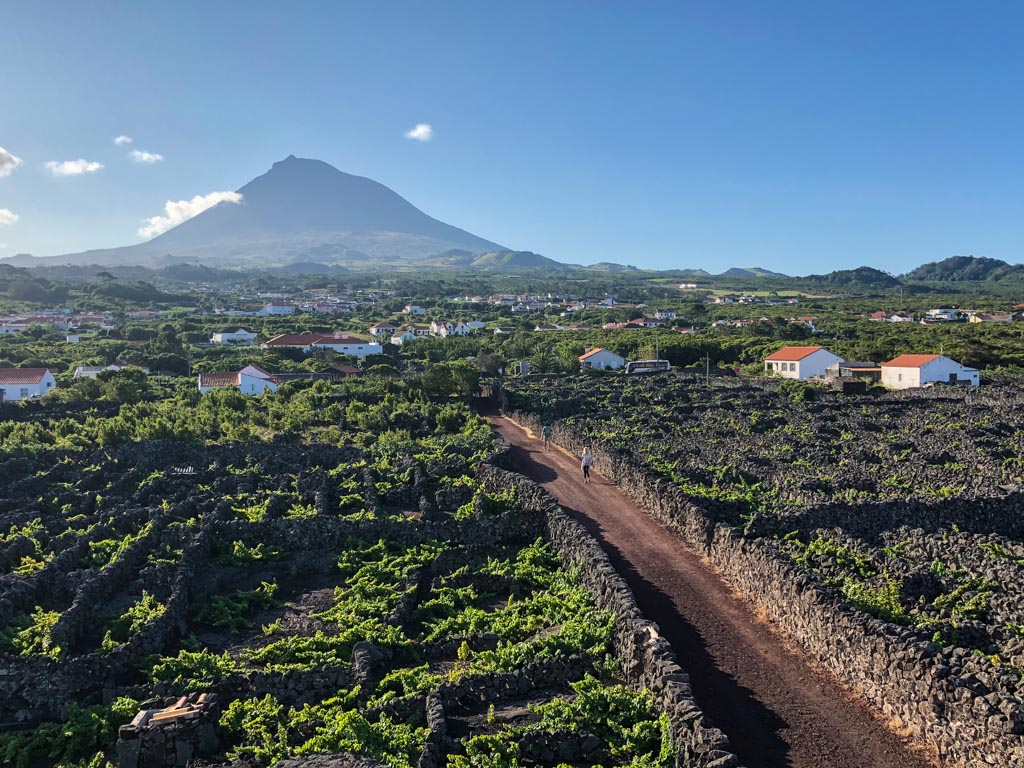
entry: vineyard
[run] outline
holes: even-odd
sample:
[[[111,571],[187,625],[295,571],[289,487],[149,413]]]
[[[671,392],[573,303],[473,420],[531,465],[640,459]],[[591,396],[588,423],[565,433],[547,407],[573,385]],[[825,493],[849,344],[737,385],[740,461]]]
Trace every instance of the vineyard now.
[[[578,452],[584,444],[595,446],[597,465],[640,503],[711,558],[825,664],[868,695],[887,717],[898,716],[924,743],[935,743],[953,763],[964,756],[963,745],[940,734],[963,726],[1002,759],[1024,755],[1024,592],[1024,530],[1019,513],[1024,466],[1024,395],[1015,387],[994,384],[974,392],[944,389],[846,396],[795,382],[701,385],[671,375],[643,378],[602,376],[506,382],[506,409],[535,428],[553,422],[556,441]]]
[[[623,626],[581,581],[579,563],[564,563],[550,538],[550,518],[506,481],[483,485],[477,476],[494,449],[491,429],[462,404],[435,404],[416,392],[331,391],[320,386],[300,396],[289,419],[281,402],[270,401],[268,430],[277,420],[287,426],[259,442],[229,439],[247,405],[230,396],[207,396],[195,410],[153,415],[183,424],[204,439],[119,439],[100,449],[69,442],[4,453],[0,474],[0,724],[0,763],[18,766],[173,766],[201,758],[204,764],[265,765],[316,754],[351,753],[392,766],[603,765],[669,766],[678,759],[668,715],[642,687],[628,685],[614,646]],[[109,433],[120,416],[62,412],[59,418],[33,426],[40,433]]]

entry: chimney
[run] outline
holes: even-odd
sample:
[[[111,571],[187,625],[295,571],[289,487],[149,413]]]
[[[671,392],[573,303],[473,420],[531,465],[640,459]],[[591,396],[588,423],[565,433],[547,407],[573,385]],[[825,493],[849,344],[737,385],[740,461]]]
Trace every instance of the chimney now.
[[[591,347],[589,346],[585,346],[584,349],[584,354],[586,354],[590,352],[591,351]]]

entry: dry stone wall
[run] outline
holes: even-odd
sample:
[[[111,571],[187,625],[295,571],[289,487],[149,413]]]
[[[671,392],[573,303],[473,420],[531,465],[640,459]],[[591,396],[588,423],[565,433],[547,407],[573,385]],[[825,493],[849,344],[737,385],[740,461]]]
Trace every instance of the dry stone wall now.
[[[660,635],[657,625],[643,618],[631,590],[614,568],[599,545],[579,524],[572,520],[549,494],[524,476],[493,466],[480,466],[477,476],[484,486],[499,490],[514,486],[519,504],[525,509],[543,511],[549,538],[564,563],[578,568],[581,581],[595,595],[598,607],[615,615],[615,652],[627,681],[634,687],[651,689],[658,709],[666,713],[670,720],[673,738],[679,750],[678,765],[706,768],[735,768],[740,765],[738,758],[731,753],[727,737],[705,718],[694,697],[688,676],[678,662],[668,642]],[[507,454],[499,454],[496,463],[507,461]],[[534,745],[543,752],[547,746]]]
[[[591,444],[597,468],[625,491],[642,509],[680,536],[699,553],[708,557],[731,583],[774,620],[780,628],[799,642],[803,649],[888,718],[893,725],[909,732],[920,743],[934,748],[946,766],[1024,766],[1024,707],[1021,696],[1006,693],[1006,686],[987,685],[984,677],[998,673],[985,669],[985,660],[970,656],[963,648],[943,649],[920,638],[919,634],[853,610],[792,564],[768,539],[741,536],[735,528],[716,521],[707,511],[687,500],[673,484],[650,473],[625,451],[594,444],[565,424],[554,424],[554,441],[575,453]],[[538,432],[542,426],[533,414],[516,412],[512,418]],[[993,505],[985,514],[1009,522],[1007,507]],[[891,516],[898,511],[894,505],[880,505],[878,515]]]

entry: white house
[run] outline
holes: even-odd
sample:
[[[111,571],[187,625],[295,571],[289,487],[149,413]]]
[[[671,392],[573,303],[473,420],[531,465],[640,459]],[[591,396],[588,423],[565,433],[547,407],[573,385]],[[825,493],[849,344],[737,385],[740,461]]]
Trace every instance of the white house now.
[[[677,315],[674,311],[666,310],[662,310],[655,313],[655,318],[659,320],[672,320],[676,319]]]
[[[228,328],[217,331],[211,335],[210,344],[219,345],[248,346],[256,343],[257,334],[242,328],[232,329]]]
[[[256,365],[249,365],[235,373],[224,373],[216,372],[199,374],[198,380],[199,392],[202,394],[218,388],[237,387],[242,395],[260,395],[270,392],[276,392],[279,384],[274,375]]]
[[[238,372],[238,384],[240,391],[243,395],[256,395],[268,392],[276,392],[278,384],[273,375],[256,365],[250,364]]]
[[[1013,314],[1008,312],[1002,313],[979,313],[971,313],[967,322],[974,324],[990,322],[1012,322],[1014,318]]]
[[[422,307],[417,305],[407,305],[403,308],[402,313],[404,314],[417,316],[421,316],[426,314],[426,310]]]
[[[375,324],[369,328],[369,333],[376,338],[381,339],[386,339],[390,337],[398,330],[398,326],[388,321],[383,321]]]
[[[827,367],[836,363],[843,362],[842,358],[819,346],[794,346],[782,348],[764,359],[765,372],[772,373],[784,378],[801,380],[824,375]]]
[[[469,326],[463,321],[459,321],[455,323],[448,321],[435,321],[431,323],[430,329],[431,333],[441,338],[446,338],[450,336],[466,336],[470,334],[471,330]]]
[[[583,355],[578,356],[582,370],[617,370],[625,366],[626,360],[621,356],[607,350],[600,348],[587,348]]]
[[[953,308],[936,308],[927,310],[926,317],[931,320],[954,321],[959,319],[958,311]]]
[[[289,315],[293,314],[295,310],[294,306],[290,305],[271,303],[269,303],[256,312],[256,316],[266,316]]]
[[[282,334],[267,340],[261,346],[268,349],[283,348],[298,348],[308,353],[315,349],[330,349],[341,354],[353,355],[359,359],[371,354],[380,354],[383,350],[381,343],[374,341],[369,341],[349,335],[340,333],[330,334],[313,333],[311,334]]]
[[[920,387],[930,383],[949,383],[979,386],[979,373],[977,369],[970,368],[942,355],[930,354],[905,354],[881,364],[881,383],[889,389],[904,389]]]
[[[149,374],[149,369],[139,366],[133,366],[123,362],[119,361],[115,363],[105,366],[78,366],[73,373],[73,378],[97,378],[100,373],[108,371],[117,372],[127,368],[137,368],[145,373]]]
[[[415,332],[409,329],[404,329],[391,336],[390,343],[400,346],[411,341],[415,341],[418,337]]]
[[[56,386],[56,380],[47,368],[16,368],[14,369],[0,369],[0,401],[8,401],[21,400],[42,395],[49,391]]]

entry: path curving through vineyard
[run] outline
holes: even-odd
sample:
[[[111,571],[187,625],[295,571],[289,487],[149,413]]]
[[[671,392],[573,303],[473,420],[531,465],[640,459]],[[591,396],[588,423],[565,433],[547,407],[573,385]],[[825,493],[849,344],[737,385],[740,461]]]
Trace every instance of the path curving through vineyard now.
[[[813,668],[804,657],[794,652],[732,591],[728,584],[677,536],[652,519],[597,471],[591,484],[583,484],[578,459],[556,446],[546,452],[539,438],[507,417],[487,414],[495,428],[512,446],[512,459],[517,469],[547,489],[563,507],[595,536],[632,589],[645,616],[658,623],[691,678],[695,696],[708,717],[729,736],[733,750],[748,768],[923,768],[932,764],[879,722],[863,703],[857,701],[832,677]]]

